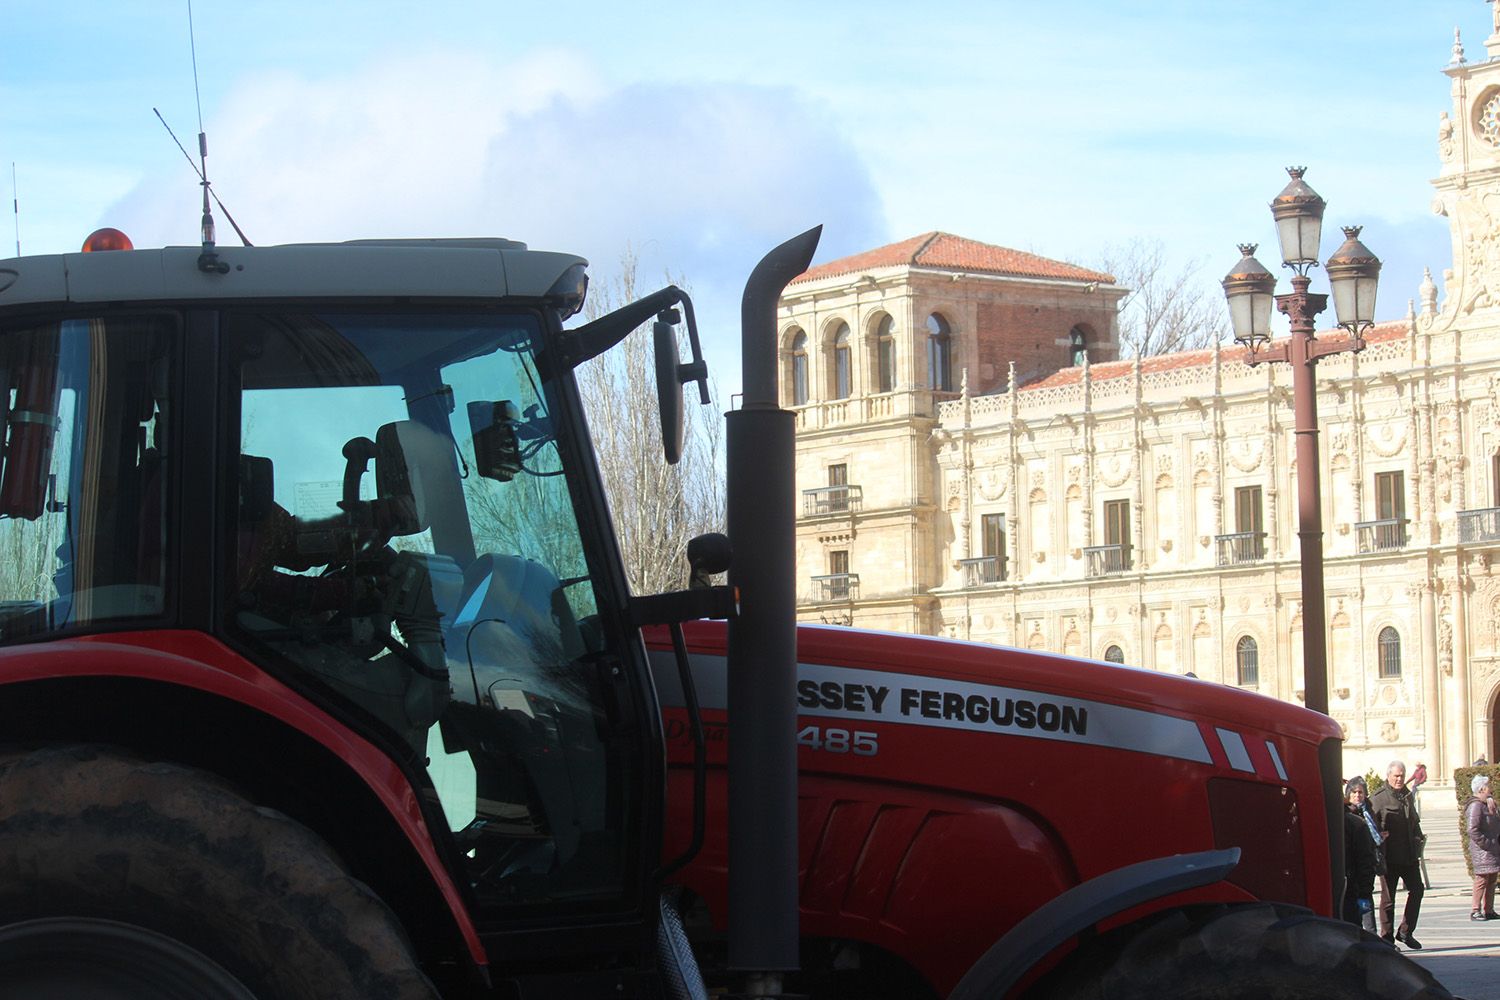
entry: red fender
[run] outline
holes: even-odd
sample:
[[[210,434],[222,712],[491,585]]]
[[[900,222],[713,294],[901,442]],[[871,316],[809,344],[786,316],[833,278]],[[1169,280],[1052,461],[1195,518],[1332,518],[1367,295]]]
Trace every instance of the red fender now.
[[[78,637],[41,644],[0,648],[0,677],[5,683],[79,677],[137,678],[179,685],[231,700],[274,718],[314,740],[347,765],[379,799],[420,858],[448,906],[476,965],[488,966],[487,955],[456,885],[438,856],[414,789],[403,773],[388,756],[310,702],[208,634],[185,630],[159,630]]]

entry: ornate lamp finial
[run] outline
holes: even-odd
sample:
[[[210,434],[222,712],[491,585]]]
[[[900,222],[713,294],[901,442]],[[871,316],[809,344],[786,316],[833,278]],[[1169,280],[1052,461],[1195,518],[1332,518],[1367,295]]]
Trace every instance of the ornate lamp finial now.
[[[1454,40],[1450,65],[1457,65],[1464,64],[1466,61],[1459,28],[1455,26],[1454,33]]]

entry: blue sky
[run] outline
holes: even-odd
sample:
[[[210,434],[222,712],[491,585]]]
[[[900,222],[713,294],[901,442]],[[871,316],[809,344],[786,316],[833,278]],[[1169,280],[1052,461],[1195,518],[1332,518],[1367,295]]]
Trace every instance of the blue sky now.
[[[1088,264],[1109,244],[1159,238],[1175,261],[1202,259],[1207,282],[1234,264],[1236,242],[1275,243],[1267,203],[1285,182],[1284,165],[1301,164],[1330,205],[1326,225],[1364,224],[1364,242],[1384,260],[1380,315],[1400,316],[1429,265],[1437,276],[1451,261],[1445,222],[1430,213],[1437,114],[1450,107],[1446,66],[1457,25],[1471,61],[1483,58],[1491,8],[1478,0],[1239,4],[965,1],[922,10],[910,3],[712,5],[697,3],[327,3],[195,4],[197,55],[214,187],[256,243],[390,236],[501,235],[588,256],[606,273],[630,242],[649,277],[671,269],[692,284],[722,386],[738,386],[734,328],[742,279],[763,250],[815,222],[826,224],[821,260],[936,229]],[[186,2],[49,3],[9,0],[0,52],[0,163],[16,165],[24,253],[70,252],[96,225],[118,225],[144,246],[195,242],[199,195],[190,169],[150,111],[156,106],[191,150],[197,130]],[[13,223],[0,236],[13,250]]]

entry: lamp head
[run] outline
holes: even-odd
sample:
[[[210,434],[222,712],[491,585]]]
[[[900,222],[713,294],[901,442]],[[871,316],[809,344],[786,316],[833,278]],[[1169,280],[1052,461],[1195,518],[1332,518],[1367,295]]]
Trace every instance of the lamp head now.
[[[1241,258],[1222,281],[1230,312],[1232,330],[1236,341],[1254,350],[1270,340],[1270,321],[1276,278],[1254,256],[1257,244],[1239,244]]]
[[[1346,240],[1329,258],[1326,263],[1339,325],[1357,337],[1364,330],[1373,325],[1378,278],[1382,263],[1358,239],[1362,227],[1342,227]]]
[[[1299,274],[1306,274],[1307,270],[1318,263],[1321,225],[1326,203],[1303,179],[1306,167],[1287,167],[1291,180],[1270,205],[1276,223],[1284,266],[1291,267]]]

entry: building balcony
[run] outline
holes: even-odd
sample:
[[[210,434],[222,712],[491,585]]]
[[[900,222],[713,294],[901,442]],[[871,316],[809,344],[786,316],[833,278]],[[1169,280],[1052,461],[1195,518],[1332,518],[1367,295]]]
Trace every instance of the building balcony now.
[[[1131,568],[1130,554],[1127,546],[1121,544],[1086,547],[1082,549],[1086,563],[1086,575],[1090,578],[1106,576],[1126,572]]]
[[[1500,542],[1500,507],[1458,512],[1458,534],[1460,544],[1471,544],[1493,542]]]
[[[1407,540],[1406,519],[1382,519],[1373,521],[1356,523],[1357,552],[1363,554],[1390,551],[1398,551],[1404,548]]]
[[[1238,532],[1214,536],[1217,552],[1217,565],[1221,567],[1257,563],[1264,559],[1264,532]]]
[[[1004,565],[998,556],[986,556],[958,560],[958,565],[962,574],[962,586],[966,589],[971,589],[1005,581]]]
[[[857,485],[840,485],[803,490],[803,516],[808,517],[831,514],[858,512],[862,506],[862,487]]]
[[[858,600],[859,588],[859,575],[846,573],[815,576],[811,577],[811,602],[816,603],[845,602]]]

